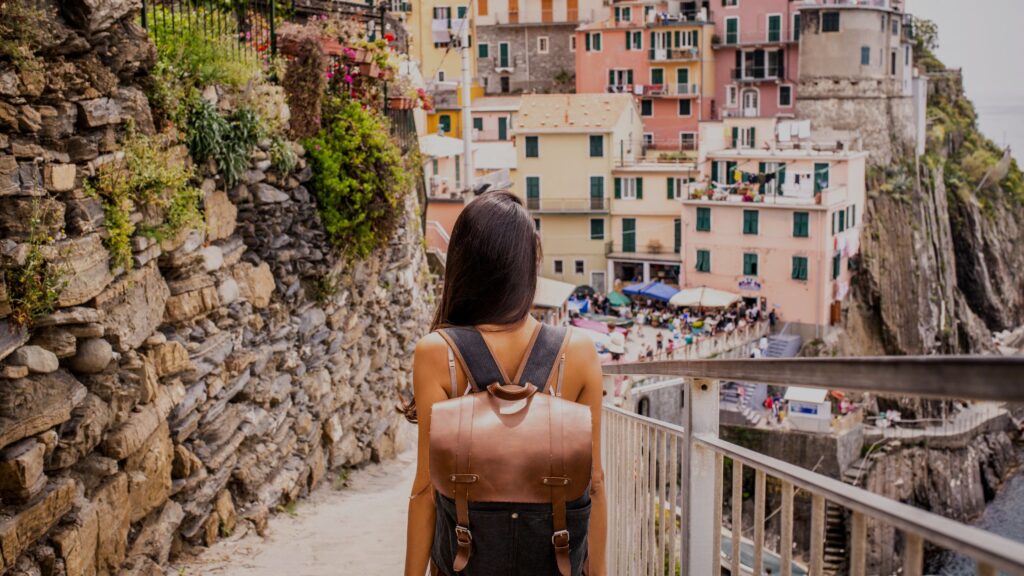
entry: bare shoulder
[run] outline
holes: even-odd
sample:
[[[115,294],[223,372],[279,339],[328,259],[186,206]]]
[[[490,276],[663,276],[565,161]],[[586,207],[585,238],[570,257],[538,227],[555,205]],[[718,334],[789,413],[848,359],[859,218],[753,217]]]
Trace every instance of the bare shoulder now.
[[[442,364],[446,362],[446,355],[447,343],[441,335],[437,332],[431,332],[420,338],[416,345],[414,361],[418,365],[422,365],[431,366],[435,364]]]
[[[584,331],[570,327],[569,341],[566,348],[566,356],[568,361],[578,366],[585,366],[589,364],[599,365],[600,360],[597,355],[594,342]]]

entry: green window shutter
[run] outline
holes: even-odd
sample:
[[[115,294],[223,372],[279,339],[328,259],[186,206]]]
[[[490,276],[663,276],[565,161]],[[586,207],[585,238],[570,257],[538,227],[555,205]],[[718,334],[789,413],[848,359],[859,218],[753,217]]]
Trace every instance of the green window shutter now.
[[[621,177],[614,177],[614,199],[621,199]]]
[[[800,37],[801,14],[795,14],[793,20],[793,37],[794,41],[799,41]]]
[[[786,169],[784,164],[783,166],[777,169],[776,176],[776,194],[782,197],[783,193],[783,185],[786,180]]]
[[[681,253],[681,219],[674,219],[674,253],[678,254]]]
[[[745,253],[743,256],[743,265],[744,275],[749,276],[758,276],[758,255],[756,254]]]
[[[674,39],[673,37],[674,42],[672,46],[670,47],[676,48],[680,47],[682,45],[681,40],[681,31],[675,31],[674,34]]]
[[[627,70],[627,84],[633,85],[633,71],[634,70],[631,69]]]
[[[671,200],[675,199],[675,192],[674,188],[675,180],[673,177],[668,177],[666,183],[667,199]]]
[[[692,100],[686,99],[679,100],[678,111],[680,116],[692,116]]]
[[[782,19],[781,15],[770,15],[768,22],[768,42],[777,42],[781,40],[781,23]]]
[[[743,215],[743,233],[749,235],[757,235],[759,226],[759,212],[756,210],[744,210]]]
[[[594,49],[599,52],[602,48],[602,34],[598,33],[596,33],[594,39]]]
[[[752,126],[749,130],[749,141],[752,148],[756,148],[756,128]]]
[[[632,218],[623,218],[622,239],[622,248],[623,252],[635,252],[636,248],[636,221]]]
[[[591,219],[590,224],[590,240],[604,240],[604,219]]]
[[[834,236],[837,232],[837,214],[833,212],[832,217],[832,221],[831,232]]]
[[[592,47],[591,40],[591,34],[587,33],[585,35],[585,51],[591,51]]]
[[[525,136],[525,154],[527,158],[535,158],[539,157],[539,137],[535,136]]]
[[[444,114],[439,117],[439,126],[444,133],[447,134],[451,132],[451,118],[448,114]]]
[[[603,199],[604,191],[604,176],[590,176],[590,195],[591,199]]]
[[[795,280],[807,280],[808,271],[807,268],[807,257],[794,256],[792,259],[792,267],[791,278]]]
[[[478,46],[478,58],[489,58],[489,45],[481,42]]]
[[[636,197],[639,201],[643,199],[643,177],[636,177],[635,182]]]
[[[838,213],[838,230],[841,234],[846,228],[846,213],[844,209]]]
[[[832,278],[836,279],[840,276],[841,266],[841,254],[837,253],[833,258],[833,271]]]
[[[763,162],[759,162],[758,167],[759,174],[765,174],[766,170],[766,163]],[[761,183],[758,190],[761,195],[765,194],[765,184]]]
[[[651,76],[652,84],[664,84],[664,70],[660,68],[656,68],[651,70]]]
[[[711,182],[714,183],[719,182],[719,163],[716,161],[711,161]]]
[[[739,127],[732,127],[731,132],[731,139],[732,145],[730,146],[734,149],[738,147],[739,139]]]
[[[809,213],[805,212],[794,212],[793,217],[793,236],[805,238],[809,236]]]
[[[706,232],[711,230],[711,208],[707,207],[697,207],[697,216],[696,229],[697,231]]]
[[[467,11],[467,7],[465,6],[458,6],[457,9],[457,17],[458,19],[462,19],[466,17]]]
[[[711,272],[711,264],[710,251],[706,250],[697,250],[696,270],[699,272]]]
[[[728,161],[726,164],[726,184],[729,185],[736,183],[735,173],[736,171],[736,162]]]
[[[540,181],[539,177],[530,176],[526,178],[527,198],[530,199],[538,199],[540,196]]]
[[[472,121],[473,125],[473,129],[482,131],[483,129],[483,119],[481,118],[473,118]]]
[[[589,140],[589,153],[590,157],[604,157],[603,149],[604,135],[590,135]]]
[[[856,223],[856,215],[857,205],[852,205],[851,208],[851,215],[850,219],[849,226],[853,227]]]

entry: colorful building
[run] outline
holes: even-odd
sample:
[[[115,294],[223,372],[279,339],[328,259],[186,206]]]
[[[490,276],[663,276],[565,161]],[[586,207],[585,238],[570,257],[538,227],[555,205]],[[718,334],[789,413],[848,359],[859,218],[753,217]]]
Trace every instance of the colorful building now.
[[[693,154],[697,149],[698,125],[700,121],[710,119],[715,85],[714,56],[712,52],[713,25],[709,20],[707,7],[700,2],[644,2],[636,0],[612,3],[612,18],[581,26],[576,32],[576,90],[580,93],[629,93],[637,98],[645,129],[636,142],[648,150]]]
[[[489,94],[532,92],[571,92],[574,84],[575,64],[575,29],[579,24],[605,19],[610,11],[602,0],[543,0],[539,2],[522,0],[479,0],[475,3],[478,35],[477,52],[481,82]]]
[[[774,309],[783,322],[790,323],[806,337],[820,336],[823,328],[839,322],[842,303],[849,293],[851,273],[858,257],[861,221],[865,208],[865,169],[867,152],[821,150],[822,146],[806,144],[766,150],[729,148],[707,152],[701,166],[701,182],[689,187],[682,202],[682,256],[683,284],[687,287],[706,286],[741,294],[748,304],[759,304],[765,312]]]
[[[720,119],[733,116],[754,117],[792,116],[796,113],[797,83],[799,68],[800,12],[803,2],[788,0],[715,0],[711,5],[711,16],[714,21],[714,60],[715,76],[718,80],[713,99],[712,112],[707,119]]]
[[[470,3],[450,0],[419,0],[403,5],[408,11],[406,25],[410,35],[410,56],[417,61],[424,78],[428,83],[437,82],[459,81],[461,77],[461,54],[452,40],[457,41],[464,25],[469,28],[470,44],[476,36],[475,24],[470,13]],[[475,79],[477,70],[475,51],[471,51],[470,73]]]
[[[563,95],[523,95],[513,130],[517,153],[517,167],[512,179],[514,191],[523,198],[532,214],[541,237],[544,256],[542,276],[578,285],[587,284],[605,292],[608,285],[606,250],[611,236],[609,217],[611,196],[613,192],[612,170],[617,162],[634,163],[643,151],[635,143],[635,136],[643,130],[639,112],[631,95],[624,94],[567,94]]]

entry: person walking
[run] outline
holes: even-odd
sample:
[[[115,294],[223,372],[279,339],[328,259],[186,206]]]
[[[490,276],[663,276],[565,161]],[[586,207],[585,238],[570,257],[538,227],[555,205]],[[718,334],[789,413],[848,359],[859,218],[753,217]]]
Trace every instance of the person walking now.
[[[530,315],[541,261],[540,242],[531,216],[517,196],[501,191],[483,194],[464,208],[453,228],[441,296],[430,332],[416,344],[413,363],[414,400],[401,407],[407,419],[419,425],[417,465],[408,506],[405,576],[478,576],[495,574],[557,576],[606,576],[607,505],[600,451],[603,382],[600,362],[591,339],[573,329],[542,325]],[[561,446],[561,458],[554,458],[549,447]],[[472,435],[463,429],[472,423]]]
[[[762,357],[766,357],[768,349],[768,344],[769,344],[767,336],[761,336],[758,347],[759,347]]]
[[[656,356],[660,359],[662,355],[664,347],[662,330],[658,330],[656,337]]]

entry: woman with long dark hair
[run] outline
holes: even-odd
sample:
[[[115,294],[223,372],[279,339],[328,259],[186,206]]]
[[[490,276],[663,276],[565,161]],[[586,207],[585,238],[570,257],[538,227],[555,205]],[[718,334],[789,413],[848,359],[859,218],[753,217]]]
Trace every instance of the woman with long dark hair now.
[[[414,403],[405,408],[407,418],[419,424],[418,463],[409,506],[405,576],[423,576],[426,572],[448,576],[506,575],[543,576],[563,574],[605,576],[606,506],[600,455],[600,421],[603,386],[600,364],[591,339],[570,330],[541,325],[530,315],[541,257],[539,238],[532,219],[519,198],[508,192],[489,192],[469,203],[455,224],[449,244],[443,291],[430,334],[418,341],[414,362]],[[461,502],[444,494],[430,466],[445,461],[434,453],[440,435],[461,435],[465,414],[442,408],[474,394],[487,397],[488,391],[505,400],[520,398],[555,415],[564,401],[564,412],[580,414],[589,421],[588,429],[559,424],[569,437],[557,439],[558,446],[586,446],[587,480],[567,488],[567,499],[556,481],[572,473],[541,475],[554,500],[544,504],[516,504],[522,499],[483,496],[493,486],[494,474],[478,482],[477,474],[450,474],[451,481],[470,482]],[[537,447],[498,440],[481,449],[478,444],[486,431],[477,430],[469,460],[477,467],[486,459],[500,474],[524,467],[514,457]],[[534,419],[515,420],[514,407],[496,417],[500,434],[517,435]],[[488,397],[482,406],[514,403]],[[551,352],[545,361],[535,361],[546,346]],[[543,464],[547,471],[547,439],[544,435]],[[495,376],[493,385],[487,375],[488,362]],[[472,342],[480,343],[479,351],[472,350]]]

